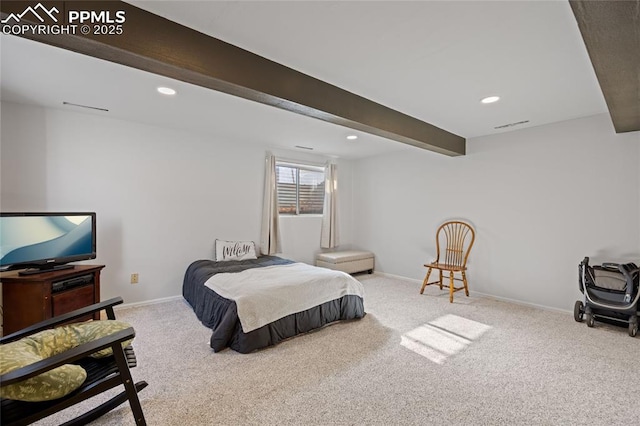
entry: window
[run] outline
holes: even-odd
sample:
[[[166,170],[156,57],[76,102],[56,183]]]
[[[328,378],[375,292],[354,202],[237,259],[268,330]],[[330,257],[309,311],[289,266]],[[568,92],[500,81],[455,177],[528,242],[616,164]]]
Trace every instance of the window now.
[[[287,215],[319,214],[323,214],[324,194],[324,169],[316,167],[283,163],[277,163],[276,168],[277,188],[279,213]]]

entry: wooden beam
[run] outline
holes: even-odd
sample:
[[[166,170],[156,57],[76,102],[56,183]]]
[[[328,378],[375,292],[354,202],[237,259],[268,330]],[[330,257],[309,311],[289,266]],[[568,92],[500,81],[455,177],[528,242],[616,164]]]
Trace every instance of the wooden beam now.
[[[70,11],[107,11],[112,19],[118,11],[123,11],[126,20],[122,25],[123,34],[106,35],[94,34],[94,26],[90,24],[90,33],[85,35],[80,33],[81,25],[77,25],[76,34],[44,34],[31,31],[18,35],[58,47],[150,72],[294,112],[447,155],[454,156],[465,154],[465,139],[432,125],[260,56],[141,9],[120,1],[69,1],[51,2],[41,1],[46,7],[59,9],[60,25],[79,24],[68,20]],[[37,2],[7,1],[0,2],[1,15],[3,20],[13,13],[21,13],[29,5],[35,6]],[[32,14],[25,14],[20,23],[29,22],[39,24]]]
[[[570,0],[570,4],[581,32],[613,122],[616,133],[640,131],[640,0],[622,1]]]

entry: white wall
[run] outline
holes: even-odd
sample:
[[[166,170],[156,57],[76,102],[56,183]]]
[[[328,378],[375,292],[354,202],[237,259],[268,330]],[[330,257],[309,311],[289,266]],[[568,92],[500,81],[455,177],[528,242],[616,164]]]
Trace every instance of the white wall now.
[[[393,155],[365,159],[354,163],[353,174],[354,213],[353,245],[375,251],[376,268],[380,271],[422,280],[426,271],[422,264],[435,258],[435,230],[440,223],[452,217],[470,221],[476,227],[477,239],[469,260],[470,290],[500,297],[568,311],[580,294],[577,285],[577,265],[585,255],[597,261],[640,260],[640,187],[639,164],[640,147],[638,132],[616,135],[607,114],[468,140],[466,156],[450,158],[417,149]]]
[[[434,231],[443,220],[454,217],[471,220],[479,235],[469,262],[471,291],[567,310],[579,294],[576,281],[577,263],[587,254],[597,260],[640,260],[640,146],[638,132],[616,135],[606,114],[470,140],[466,157],[450,158],[419,149],[356,161],[339,161],[339,209],[342,248],[357,247],[375,251],[377,270],[418,279],[424,277],[423,263],[435,256]],[[2,103],[0,157],[0,207],[3,211],[30,210],[90,210],[98,213],[98,262],[106,264],[102,284],[102,299],[121,294],[128,303],[180,295],[183,274],[190,261],[212,257],[214,238],[259,240],[265,146],[217,140],[205,136],[80,113]],[[284,256],[310,263],[319,250],[320,217],[282,218]],[[276,156],[322,164],[325,158],[275,150]],[[129,285],[129,274],[139,272],[140,284]]]
[[[14,108],[9,104],[2,102],[0,108],[1,125],[0,130],[0,195],[0,210],[5,211],[9,207],[14,210],[30,209],[37,210],[42,210],[46,208],[47,157],[46,134],[46,123],[44,109],[35,108],[31,109],[29,116],[25,116],[23,109]],[[23,172],[26,168],[30,172],[25,176]],[[18,141],[21,143],[8,143],[8,141]]]
[[[181,131],[145,125],[87,114],[8,103],[2,103],[1,180],[0,204],[3,211],[97,211],[98,258],[90,263],[106,264],[101,281],[103,299],[119,295],[129,303],[180,295],[184,272],[191,261],[212,257],[215,238],[234,240],[255,240],[259,245],[263,189],[265,145],[223,141]],[[290,218],[283,225],[284,254],[295,260],[312,261],[315,253],[320,251],[320,221]],[[343,217],[348,216],[345,209],[350,207],[350,182],[345,183]],[[140,284],[129,285],[129,274],[139,272]],[[345,179],[350,179],[349,162],[340,162]],[[343,224],[346,244],[350,236],[349,222]],[[285,153],[289,159],[297,159],[295,153]],[[322,157],[312,156],[316,162],[325,161]]]

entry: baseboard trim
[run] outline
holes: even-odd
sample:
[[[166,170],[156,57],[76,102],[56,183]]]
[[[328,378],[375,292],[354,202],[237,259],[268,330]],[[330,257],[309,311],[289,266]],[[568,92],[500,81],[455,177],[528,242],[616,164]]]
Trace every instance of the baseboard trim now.
[[[177,296],[173,296],[162,298],[154,299],[146,301],[139,302],[127,303],[120,305],[114,307],[114,311],[115,310],[138,307],[157,304],[164,303],[176,300],[180,300],[184,298],[181,295]]]
[[[470,288],[470,294],[515,304],[525,306],[537,308],[542,310],[563,313],[571,313],[574,311],[567,309],[563,309],[551,307],[509,298],[481,292],[473,291]],[[376,271],[375,274],[401,280],[408,281],[422,285],[423,281],[422,280],[405,277],[400,275],[392,274],[384,272]]]
[[[475,294],[484,297],[501,301],[515,304],[525,306],[537,308],[542,310],[555,312],[562,313],[572,313],[572,310],[556,308],[544,305],[537,304],[523,301],[490,294],[478,292],[472,292]]]
[[[384,272],[375,271],[374,274],[383,276],[396,279],[417,283],[421,285],[423,281],[421,280],[405,277],[400,275],[392,274]]]
[[[471,294],[497,300],[510,303],[541,309],[546,311],[550,311],[562,313],[572,313],[572,311],[568,309],[561,309],[519,300],[475,291],[470,291]],[[149,300],[141,302],[127,303],[113,307],[116,310],[157,304],[184,299],[181,295]],[[379,271],[375,271],[373,274],[406,281],[422,285],[422,280],[407,277],[399,275]]]

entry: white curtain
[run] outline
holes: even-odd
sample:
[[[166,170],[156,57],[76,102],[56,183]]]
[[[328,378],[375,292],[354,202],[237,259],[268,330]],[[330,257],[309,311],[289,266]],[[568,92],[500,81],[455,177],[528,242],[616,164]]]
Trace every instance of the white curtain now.
[[[281,241],[280,236],[278,207],[277,196],[276,167],[276,159],[271,152],[267,152],[265,171],[262,220],[261,233],[261,244],[260,250],[262,254],[269,255],[275,254],[280,252]]]
[[[337,222],[337,165],[332,163],[328,163],[325,167],[325,191],[321,237],[321,248],[336,248],[339,244]]]

